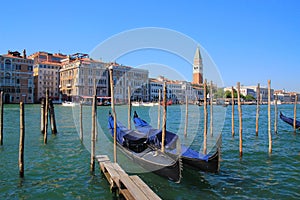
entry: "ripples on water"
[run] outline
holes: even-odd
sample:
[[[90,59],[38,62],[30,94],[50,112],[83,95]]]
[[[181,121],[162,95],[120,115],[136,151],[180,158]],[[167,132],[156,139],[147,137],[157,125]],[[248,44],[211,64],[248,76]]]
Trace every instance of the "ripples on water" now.
[[[273,134],[273,155],[268,155],[267,106],[261,106],[259,137],[255,137],[255,106],[243,106],[243,159],[239,158],[238,120],[236,115],[236,126],[234,139],[231,135],[231,107],[227,108],[226,118],[222,132],[222,154],[221,171],[217,174],[204,173],[185,168],[183,172],[183,178],[180,184],[173,183],[152,173],[138,174],[156,193],[164,199],[300,199],[300,138],[299,131],[295,134],[290,126],[279,120],[278,125],[278,134]],[[26,134],[25,143],[25,179],[20,179],[18,175],[19,114],[19,105],[5,105],[4,132],[4,144],[0,149],[0,199],[113,199],[106,181],[100,173],[97,165],[95,175],[91,175],[89,171],[90,156],[89,152],[90,138],[90,107],[84,107],[85,143],[81,144],[76,130],[78,110],[66,107],[55,106],[58,134],[53,137],[49,132],[47,145],[43,145],[43,138],[40,132],[40,105],[25,105]],[[201,149],[203,127],[198,125],[203,123],[202,107],[189,106],[189,125],[188,140],[184,141],[191,144],[196,149]],[[108,138],[103,138],[103,132],[107,133],[107,115],[109,108],[98,107],[99,137],[97,144],[97,153],[112,155],[110,143],[106,142]],[[178,133],[183,138],[184,106],[171,106],[168,110],[168,129]],[[157,125],[157,109],[153,108],[135,108],[144,119],[151,121],[154,127]],[[127,106],[119,106],[117,109],[118,119],[127,125]],[[289,116],[293,116],[293,105],[279,105],[279,110]],[[214,110],[214,115],[220,114],[217,106]],[[272,113],[272,121],[275,114]],[[218,126],[218,122],[213,122]]]

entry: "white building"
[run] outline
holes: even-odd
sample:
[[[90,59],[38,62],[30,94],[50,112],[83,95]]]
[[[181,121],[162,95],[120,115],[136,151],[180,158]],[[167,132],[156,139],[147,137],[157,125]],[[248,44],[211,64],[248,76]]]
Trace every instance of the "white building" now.
[[[128,87],[130,87],[131,91],[131,99],[134,101],[143,101],[147,102],[149,99],[149,91],[148,87],[149,87],[148,77],[149,71],[144,69],[140,69],[127,66],[120,65],[117,63],[110,63],[109,65],[113,67],[113,77],[115,88],[114,92],[115,91],[114,95],[116,103],[126,103],[128,100]]]

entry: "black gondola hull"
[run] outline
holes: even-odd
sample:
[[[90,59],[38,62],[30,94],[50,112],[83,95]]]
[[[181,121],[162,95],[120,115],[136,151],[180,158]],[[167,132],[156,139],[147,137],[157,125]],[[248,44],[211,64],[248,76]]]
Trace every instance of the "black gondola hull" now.
[[[220,168],[220,162],[219,164],[220,156],[220,151],[218,150],[212,156],[211,155],[207,161],[205,160],[201,160],[199,159],[182,156],[182,161],[184,165],[185,166],[202,171],[207,172],[215,173],[219,172]]]
[[[125,156],[129,158],[132,162],[137,164],[139,165],[146,170],[150,172],[152,172],[158,175],[166,178],[169,180],[179,183],[181,179],[181,158],[171,157],[166,158],[166,154],[163,153],[159,150],[156,151],[156,157],[159,156],[163,157],[171,161],[165,164],[159,164],[154,160],[152,161],[148,159],[144,159],[142,156],[138,156],[138,155],[127,148],[118,144],[119,149],[120,149]],[[150,150],[149,153],[153,153],[153,150]],[[140,155],[142,154],[144,153],[140,153]]]

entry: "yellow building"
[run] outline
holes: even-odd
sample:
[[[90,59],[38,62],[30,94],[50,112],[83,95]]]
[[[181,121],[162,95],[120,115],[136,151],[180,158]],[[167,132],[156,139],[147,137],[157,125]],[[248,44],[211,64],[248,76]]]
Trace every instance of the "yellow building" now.
[[[22,57],[18,51],[10,52],[12,51],[8,51],[8,53],[4,55],[0,55],[0,90],[4,92],[4,103],[17,103],[21,102],[28,103],[33,103],[34,99],[33,92],[34,88],[33,77],[33,60],[26,58],[26,52],[24,49]]]
[[[62,61],[62,67],[60,71],[60,90],[63,95],[67,97],[67,100],[74,100],[80,97],[89,97],[93,96],[94,80],[96,80],[97,88],[97,96],[108,96],[108,72],[106,68],[106,64],[100,61],[93,60],[86,54],[77,53],[68,57]]]
[[[34,62],[33,71],[35,89],[34,92],[34,97],[35,102],[40,102],[41,98],[44,98],[46,93],[46,89],[48,89],[50,98],[54,100],[58,100],[60,95],[59,88],[59,71],[61,67],[61,60],[66,58],[68,56],[58,53],[54,54],[46,52],[37,52],[29,56]]]

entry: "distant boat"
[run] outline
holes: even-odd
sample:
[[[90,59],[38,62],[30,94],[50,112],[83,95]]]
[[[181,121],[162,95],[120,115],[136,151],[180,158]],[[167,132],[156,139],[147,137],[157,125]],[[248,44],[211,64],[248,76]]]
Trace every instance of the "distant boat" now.
[[[221,140],[220,137],[216,144],[216,151],[212,154],[207,154],[205,155],[200,152],[194,150],[184,145],[181,145],[181,157],[184,164],[195,169],[202,171],[215,173],[219,171],[220,166],[219,162],[220,156],[220,150]],[[162,130],[156,129],[154,128],[145,121],[138,117],[137,113],[134,111],[134,123],[137,130],[144,133],[148,135],[149,141],[153,141],[153,145],[160,149],[162,139]],[[176,146],[178,136],[176,134],[166,130],[165,146]],[[167,147],[166,153],[173,154],[176,150],[170,150],[169,151]]]
[[[167,178],[172,181],[176,182],[180,182],[181,176],[181,160],[179,154],[168,155],[167,153],[163,153],[160,149],[150,145],[149,143],[149,139],[145,133],[140,132],[136,130],[129,130],[123,125],[119,122],[117,122],[117,144],[120,150],[130,159],[144,168],[159,175]],[[108,127],[110,131],[112,136],[114,135],[114,118],[110,113],[108,120]]]
[[[132,102],[132,106],[143,106],[143,103],[141,102]]]
[[[166,105],[169,106],[173,104],[172,100],[168,100]],[[164,102],[162,100],[161,105],[164,105]]]
[[[140,106],[146,106],[151,107],[157,105],[158,105],[158,103],[150,102],[134,102],[133,101],[132,106],[137,106],[135,107]]]
[[[283,112],[280,112],[280,119],[281,119],[288,124],[292,126],[294,126],[294,119],[289,117],[286,117],[286,116],[281,113]],[[299,129],[300,127],[300,121],[296,120],[296,128]]]
[[[66,101],[64,102],[62,102],[62,106],[69,106],[70,107],[75,106],[75,103],[74,102]]]

